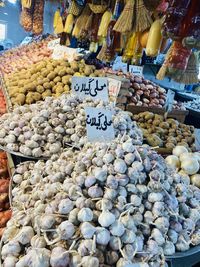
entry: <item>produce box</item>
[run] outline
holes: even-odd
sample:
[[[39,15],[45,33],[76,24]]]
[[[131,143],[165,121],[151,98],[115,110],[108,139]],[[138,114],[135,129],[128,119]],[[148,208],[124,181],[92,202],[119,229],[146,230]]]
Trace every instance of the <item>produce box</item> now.
[[[165,114],[165,110],[164,108],[148,107],[136,106],[132,104],[129,104],[127,107],[127,111],[131,112],[133,114],[138,114],[147,111],[151,112],[156,114],[163,115]],[[168,116],[169,118],[173,118],[177,120],[182,123],[184,123],[186,117],[189,113],[189,111],[187,110],[173,110],[172,112],[168,113]]]

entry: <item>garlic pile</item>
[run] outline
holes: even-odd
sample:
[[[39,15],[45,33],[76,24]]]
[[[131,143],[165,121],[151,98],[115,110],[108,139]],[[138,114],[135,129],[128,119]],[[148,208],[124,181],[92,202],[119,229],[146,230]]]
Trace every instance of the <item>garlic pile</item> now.
[[[138,145],[142,144],[142,135],[141,131],[131,119],[128,113],[117,108],[113,108],[111,104],[106,104],[101,101],[97,100],[93,102],[91,99],[80,100],[77,96],[71,96],[63,95],[56,99],[50,97],[45,99],[45,101],[30,105],[19,106],[11,113],[3,115],[0,119],[0,145],[5,147],[8,151],[15,152],[19,152],[25,156],[42,157],[49,157],[54,154],[61,152],[62,148],[68,145],[82,146],[87,142],[86,129],[85,107],[102,107],[109,110],[114,109],[113,124],[115,131],[115,136],[119,138],[125,134],[127,134],[134,139],[134,144]]]
[[[188,179],[190,179],[191,183],[196,186],[200,188],[200,152],[189,152],[187,148],[183,146],[176,146],[173,150],[172,155],[169,155],[166,159],[166,163],[173,168],[177,169],[181,175],[185,176]]]
[[[81,266],[86,267],[110,266],[125,267],[150,267],[165,266],[165,260],[164,255],[171,255],[178,251],[187,251],[191,245],[198,245],[200,241],[200,189],[190,184],[188,179],[176,173],[166,166],[165,160],[154,151],[146,147],[136,147],[129,136],[124,135],[122,140],[117,139],[110,144],[86,144],[80,152],[74,152],[68,149],[59,156],[55,155],[45,163],[41,161],[19,165],[13,178],[14,186],[12,191],[13,201],[13,218],[9,221],[3,237],[2,258],[4,267],[12,266],[47,267]]]

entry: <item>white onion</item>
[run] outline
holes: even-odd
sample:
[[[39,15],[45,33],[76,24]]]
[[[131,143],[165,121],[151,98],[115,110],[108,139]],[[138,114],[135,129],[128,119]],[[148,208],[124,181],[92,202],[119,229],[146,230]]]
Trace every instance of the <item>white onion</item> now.
[[[199,164],[197,160],[193,158],[189,158],[186,160],[185,158],[185,160],[181,162],[181,167],[186,174],[191,175],[196,174],[199,170]]]
[[[165,160],[168,165],[173,168],[179,168],[180,166],[180,162],[177,156],[173,155],[169,155],[171,156],[168,156]]]
[[[186,147],[182,146],[176,146],[173,150],[173,155],[177,156],[178,158],[181,154],[185,153],[189,152],[188,151]]]

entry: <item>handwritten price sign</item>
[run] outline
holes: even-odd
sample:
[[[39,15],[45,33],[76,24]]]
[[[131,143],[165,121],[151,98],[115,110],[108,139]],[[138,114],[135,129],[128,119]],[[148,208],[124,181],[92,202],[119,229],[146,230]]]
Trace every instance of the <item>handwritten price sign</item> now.
[[[113,123],[112,120],[112,116],[113,112],[109,110],[107,110],[100,108],[86,107],[88,108],[85,108],[86,115],[86,119],[87,137],[89,142],[100,142],[109,141],[113,140],[115,136],[114,131]]]
[[[175,92],[169,89],[167,93],[166,101],[165,105],[165,109],[167,113],[171,112],[173,108],[175,93]]]
[[[78,77],[72,77],[72,92],[82,98],[90,97],[94,99],[100,99],[107,102],[109,101],[108,90],[108,82],[106,78],[102,78]]]

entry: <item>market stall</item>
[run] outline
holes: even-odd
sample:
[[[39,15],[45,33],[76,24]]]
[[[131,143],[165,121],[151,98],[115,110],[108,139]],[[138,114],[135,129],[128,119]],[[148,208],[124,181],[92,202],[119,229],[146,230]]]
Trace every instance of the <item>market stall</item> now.
[[[198,83],[198,52],[200,39],[199,24],[199,6],[196,0],[169,1],[165,0],[127,0],[55,1],[59,7],[55,12],[52,22],[54,32],[44,36],[45,1],[20,1],[21,11],[19,15],[20,22],[24,30],[33,34],[31,42],[17,46],[0,54],[0,202],[1,206],[0,215],[0,267],[115,267],[163,267],[193,266],[200,263],[200,135],[196,120],[200,112],[200,99],[197,91],[184,98],[185,92],[176,92],[147,79],[142,64],[165,51],[165,59],[155,75],[159,79],[169,77],[179,83],[188,84]],[[117,72],[113,67],[114,61],[120,55],[122,60]]]

